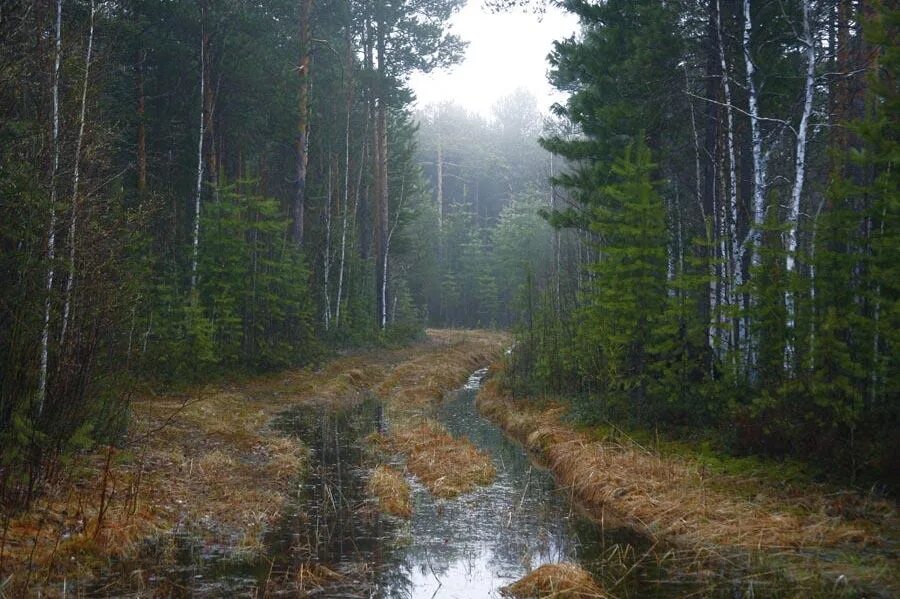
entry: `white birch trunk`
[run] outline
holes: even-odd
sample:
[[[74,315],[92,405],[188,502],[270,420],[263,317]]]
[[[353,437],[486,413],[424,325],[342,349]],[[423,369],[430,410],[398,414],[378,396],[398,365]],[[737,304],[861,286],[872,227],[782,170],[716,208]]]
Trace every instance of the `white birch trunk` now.
[[[337,292],[335,307],[335,328],[339,327],[345,265],[347,233],[347,221],[349,202],[350,160],[350,126],[352,106],[352,102],[348,96],[345,127],[344,180],[342,203],[341,245]]]
[[[687,68],[685,64],[685,91],[689,105],[695,154],[695,198],[697,202],[705,222],[706,217],[701,190],[701,164],[699,139],[696,121],[690,89]]]
[[[61,58],[61,30],[62,0],[57,0],[55,55],[52,97],[53,105],[53,129],[52,133],[53,157],[51,176],[51,195],[50,206],[51,212],[48,230],[48,246],[47,250],[48,266],[45,289],[46,293],[43,329],[41,339],[41,350],[37,414],[42,415],[46,397],[49,355],[49,337],[51,302],[51,296],[55,272],[54,267],[55,253],[56,205],[57,199],[56,182],[59,166],[59,74]]]
[[[751,262],[752,266],[758,266],[760,261],[759,246],[760,237],[759,233],[761,225],[764,219],[764,205],[766,182],[766,162],[762,147],[757,90],[755,84],[755,67],[750,52],[750,41],[752,26],[750,7],[750,0],[743,0],[744,19],[743,42],[743,52],[745,61],[751,131],[752,158],[753,168],[753,192],[752,219],[750,234],[752,247],[751,256]]]
[[[801,197],[805,180],[806,155],[808,124],[813,104],[816,54],[810,21],[810,0],[803,0],[803,42],[806,47],[806,56],[807,60],[803,110],[797,134],[795,168],[795,176],[790,199],[788,220],[786,269],[789,280],[796,267],[797,234],[799,218]],[[795,305],[793,292],[789,289],[785,293],[785,301],[787,312],[787,326],[789,331],[793,331],[795,324]],[[786,366],[790,366],[794,348],[790,340],[786,348]]]
[[[198,275],[198,264],[199,248],[201,203],[203,172],[203,148],[205,128],[205,116],[204,112],[205,104],[205,41],[204,36],[201,32],[200,75],[200,110],[198,144],[198,162],[194,204],[194,216],[192,246],[191,291],[195,291]]]
[[[719,219],[718,231],[719,243],[720,280],[718,286],[719,295],[718,304],[720,308],[720,313],[718,318],[719,356],[724,358],[729,340],[729,334],[727,324],[726,308],[732,305],[731,296],[732,289],[730,271],[732,263],[728,254],[728,207],[723,198],[721,205],[717,211]],[[728,188],[724,172],[719,169],[719,182],[723,192]]]
[[[726,108],[727,132],[727,145],[729,168],[729,178],[727,190],[729,200],[726,215],[727,230],[729,243],[727,249],[726,259],[730,273],[726,285],[727,291],[726,295],[728,304],[733,304],[736,296],[736,288],[742,285],[742,267],[737,249],[739,244],[737,238],[737,185],[733,114],[731,88],[723,41],[721,19],[721,2],[717,0],[717,33],[719,54]],[[742,332],[739,327],[736,340],[733,330],[731,335],[732,339],[732,346],[736,348],[736,343],[742,336]]]
[[[329,161],[327,185],[325,218],[326,222],[326,234],[323,263],[323,267],[324,283],[323,288],[325,304],[324,315],[324,324],[326,332],[330,329],[331,321],[331,304],[329,292],[330,282],[331,258],[331,231],[332,209],[333,196],[332,173],[332,166]]]
[[[75,251],[78,196],[80,177],[80,162],[86,118],[86,103],[92,54],[94,30],[94,21],[96,6],[95,1],[92,0],[89,35],[85,63],[85,70],[82,91],[79,130],[74,159],[72,203],[68,235],[69,253],[68,273],[65,291],[65,297],[61,330],[60,335],[60,346],[63,346],[70,316],[71,301],[75,275]]]

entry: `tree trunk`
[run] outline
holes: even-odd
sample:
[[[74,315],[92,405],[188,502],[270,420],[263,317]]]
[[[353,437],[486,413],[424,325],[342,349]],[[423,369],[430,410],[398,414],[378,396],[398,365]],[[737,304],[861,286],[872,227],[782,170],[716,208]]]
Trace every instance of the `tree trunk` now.
[[[791,288],[791,276],[795,269],[795,256],[797,248],[797,236],[800,208],[800,202],[805,180],[806,156],[808,124],[812,109],[814,90],[816,55],[810,20],[810,0],[803,0],[803,42],[806,47],[806,55],[807,63],[804,93],[804,105],[797,133],[795,168],[795,176],[790,199],[788,219],[786,267],[788,278],[788,290],[784,293],[787,312],[787,325],[789,333],[789,341],[786,347],[786,366],[791,367],[794,349],[790,336],[795,326],[795,309],[794,294]]]
[[[59,165],[59,76],[61,57],[61,36],[62,0],[57,0],[56,5],[55,53],[54,64],[52,98],[53,105],[52,126],[52,140],[53,152],[51,176],[50,221],[48,228],[47,256],[48,262],[45,291],[46,291],[43,329],[41,339],[41,349],[39,382],[37,402],[37,415],[42,414],[46,398],[49,356],[49,337],[51,302],[51,297],[55,272],[54,266],[55,254],[55,241],[57,218],[56,214],[57,192],[57,180]]]
[[[728,240],[726,251],[727,268],[729,276],[725,282],[727,291],[726,300],[729,304],[735,304],[736,289],[742,285],[742,267],[738,258],[737,220],[738,210],[736,163],[732,98],[730,80],[722,35],[721,4],[717,5],[717,38],[726,112],[726,138],[728,157],[729,175],[727,183],[727,191],[729,200],[725,217]],[[732,349],[736,348],[742,336],[741,324],[738,324],[737,335],[732,328],[731,337],[731,345]]]
[[[300,247],[303,243],[306,182],[307,173],[309,136],[309,95],[310,81],[309,77],[310,65],[311,34],[310,21],[312,0],[300,0],[299,11],[299,40],[300,60],[298,68],[299,85],[298,104],[298,124],[295,148],[296,156],[295,185],[291,232],[294,243]]]
[[[706,305],[707,337],[709,348],[714,348],[716,344],[718,298],[717,237],[716,163],[719,120],[719,106],[712,100],[718,96],[719,65],[717,35],[718,11],[718,0],[710,0],[708,6],[708,17],[706,37],[706,63],[705,72],[706,78],[705,95],[707,99],[704,114],[704,152],[702,194],[702,205],[705,218],[706,242],[706,264],[709,277],[708,301]]]
[[[137,70],[137,114],[138,118],[137,129],[137,149],[136,153],[137,163],[137,188],[139,199],[142,200],[146,192],[147,182],[146,132],[145,119],[144,63],[146,56],[146,51],[142,48],[138,51]]]
[[[73,172],[73,186],[70,219],[68,235],[69,253],[69,260],[62,323],[60,335],[60,347],[63,347],[70,317],[75,273],[75,250],[79,184],[80,180],[80,160],[84,134],[86,115],[86,104],[93,45],[94,27],[94,21],[96,6],[94,0],[92,0],[89,35],[85,63],[85,70],[82,89],[79,130],[76,143]]]
[[[750,0],[743,0],[744,23],[743,36],[743,52],[745,61],[749,111],[750,116],[753,171],[753,195],[752,220],[750,234],[750,241],[752,245],[751,262],[752,266],[758,266],[760,261],[759,248],[760,237],[759,229],[764,219],[764,204],[766,181],[766,165],[762,147],[762,140],[759,117],[758,99],[755,81],[755,66],[750,52],[752,25],[750,6]]]
[[[444,202],[443,195],[443,156],[442,141],[440,131],[440,125],[436,123],[438,130],[438,138],[436,160],[436,186],[438,217],[438,222],[439,232],[443,231]]]
[[[204,103],[204,112],[206,116],[206,123],[204,133],[208,140],[205,144],[206,150],[206,171],[215,204],[219,202],[219,184],[218,180],[219,170],[218,152],[221,139],[217,145],[215,121],[215,107],[220,77],[215,90],[211,84],[212,69],[207,68],[207,77],[208,81],[203,99]],[[207,63],[213,64],[207,48]]]
[[[206,101],[206,49],[209,39],[205,28],[206,24],[207,6],[204,2],[202,9],[202,25],[200,63],[200,111],[198,141],[198,162],[194,201],[194,215],[192,244],[191,293],[195,291],[198,278],[198,268],[200,225],[202,186],[204,166],[204,159],[203,155],[206,117],[205,113]]]
[[[387,165],[388,160],[386,88],[386,68],[385,25],[382,19],[377,24],[378,93],[376,109],[376,178],[374,221],[376,300],[376,319],[382,329],[386,326],[388,304],[389,306],[387,247],[389,207],[389,189]]]
[[[345,266],[349,201],[350,175],[350,137],[351,119],[353,104],[353,85],[352,78],[353,50],[350,30],[348,26],[346,41],[346,57],[345,74],[347,78],[346,91],[346,109],[344,151],[344,180],[342,206],[341,245],[337,292],[335,304],[335,328],[339,327],[342,301]]]
[[[325,213],[325,238],[323,262],[323,278],[324,310],[323,319],[326,332],[330,329],[332,313],[331,314],[330,285],[330,275],[332,258],[331,250],[332,213],[333,191],[333,168],[329,156],[329,161],[326,186],[327,187]]]

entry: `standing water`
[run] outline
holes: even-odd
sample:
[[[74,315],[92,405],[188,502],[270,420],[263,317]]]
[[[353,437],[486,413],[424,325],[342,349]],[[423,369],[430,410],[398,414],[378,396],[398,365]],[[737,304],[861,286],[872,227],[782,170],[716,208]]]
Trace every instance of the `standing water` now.
[[[178,565],[143,564],[152,586],[168,596],[253,596],[307,593],[317,596],[338,597],[470,598],[501,597],[500,589],[545,563],[577,562],[618,597],[679,596],[687,589],[666,577],[653,559],[644,559],[652,550],[649,541],[626,528],[602,529],[582,515],[548,472],[534,465],[525,450],[478,413],[474,400],[486,374],[486,369],[475,372],[463,387],[448,394],[430,415],[454,436],[467,438],[493,461],[497,474],[493,483],[449,500],[436,498],[411,477],[413,513],[408,521],[379,513],[366,493],[366,481],[378,458],[365,440],[369,434],[391,428],[378,401],[372,397],[347,410],[337,411],[299,406],[282,414],[275,424],[284,433],[298,436],[311,449],[307,469],[289,513],[268,533],[263,557],[238,559],[198,547],[189,537],[179,540]],[[102,583],[91,595],[123,594],[121,584]]]
[[[365,597],[452,598],[500,597],[500,590],[542,564],[573,560],[600,576],[611,550],[633,557],[648,546],[646,540],[624,529],[603,531],[580,513],[548,472],[533,465],[524,449],[478,413],[474,399],[487,372],[485,368],[474,373],[463,387],[447,395],[431,416],[455,436],[465,437],[492,459],[498,475],[493,483],[449,500],[436,498],[412,478],[413,514],[408,522],[366,510],[361,490],[373,461],[358,450],[366,433],[390,427],[379,410],[364,407],[352,415],[335,418],[331,427],[325,415],[311,431],[305,418],[294,418],[294,430],[305,438],[319,438],[314,446],[314,464],[296,517],[280,532],[280,539],[298,538],[314,552],[299,559],[330,564],[345,577],[327,586],[326,596]],[[619,590],[627,593],[644,578],[658,579],[658,570],[636,567]],[[316,429],[332,440],[322,440]]]
[[[482,451],[490,455],[498,473],[494,483],[451,500],[436,500],[420,484],[414,487],[414,513],[410,525],[410,543],[398,557],[399,565],[406,574],[406,589],[386,587],[386,595],[458,598],[499,596],[499,588],[517,580],[532,569],[545,563],[576,560],[597,554],[600,537],[594,526],[578,514],[547,472],[533,466],[521,447],[507,439],[499,429],[478,414],[474,400],[486,371],[475,372],[464,387],[448,395],[434,416],[453,436],[467,437]]]

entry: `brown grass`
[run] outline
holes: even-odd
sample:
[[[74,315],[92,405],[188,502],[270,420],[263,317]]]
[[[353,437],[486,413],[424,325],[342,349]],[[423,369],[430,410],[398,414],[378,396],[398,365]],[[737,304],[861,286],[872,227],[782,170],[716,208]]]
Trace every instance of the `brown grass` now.
[[[409,518],[412,513],[410,491],[409,485],[401,473],[388,466],[380,464],[373,471],[367,485],[368,493],[377,498],[379,509],[384,512],[402,518]]]
[[[404,349],[363,352],[332,360],[320,369],[302,368],[258,378],[246,383],[198,388],[186,394],[161,395],[147,394],[133,403],[133,419],[124,450],[112,449],[109,471],[104,476],[107,453],[105,449],[83,456],[43,490],[42,496],[28,512],[12,516],[5,531],[0,567],[3,579],[12,574],[3,591],[16,597],[29,587],[66,578],[84,578],[107,564],[109,558],[134,556],[144,539],[165,538],[175,527],[186,529],[205,542],[213,542],[237,552],[260,552],[264,533],[281,514],[292,481],[304,468],[305,448],[300,440],[281,436],[269,426],[275,415],[300,403],[311,407],[352,405],[391,377],[390,389],[404,387],[408,363],[483,360],[486,364],[488,348],[500,349],[502,335],[431,330],[429,339]],[[423,381],[437,392],[447,379],[435,378]]]
[[[544,598],[569,599],[598,599],[608,597],[597,584],[589,573],[576,564],[568,563],[544,564],[516,582],[501,589],[503,595],[520,599]]]
[[[310,595],[322,591],[326,585],[343,579],[342,575],[320,564],[314,563],[305,563],[300,565],[296,573],[295,579],[297,590],[305,593],[302,596]]]
[[[451,498],[493,481],[496,474],[493,463],[466,438],[455,438],[437,423],[428,417],[430,411],[446,392],[463,384],[474,370],[490,363],[510,340],[509,334],[492,331],[477,331],[429,330],[429,336],[442,347],[432,355],[422,354],[401,364],[374,389],[383,401],[393,429],[389,435],[374,435],[371,440],[383,449],[406,456],[408,470],[414,474],[432,494],[445,498]]]
[[[391,452],[402,454],[407,458],[407,467],[425,486],[433,495],[444,498],[451,498],[472,490],[477,486],[490,484],[496,476],[496,471],[489,457],[480,451],[466,438],[455,438],[436,422],[426,419],[420,425],[400,427],[388,435],[375,434],[371,440],[378,446]]]
[[[440,399],[446,391],[459,387],[475,369],[483,367],[496,359],[498,352],[511,340],[507,333],[492,331],[478,331],[428,330],[429,337],[442,346],[437,355],[424,353],[401,364],[373,390],[392,407],[398,409],[417,411]]]
[[[779,560],[813,549],[830,548],[857,551],[864,548],[885,546],[896,542],[897,520],[894,504],[871,499],[866,520],[830,515],[829,501],[819,488],[793,489],[790,497],[783,496],[781,490],[760,481],[749,481],[729,475],[708,472],[698,460],[677,456],[667,456],[648,450],[629,440],[597,441],[560,420],[566,408],[550,403],[540,408],[513,401],[501,387],[496,378],[486,384],[478,398],[479,409],[546,462],[561,484],[595,517],[623,521],[657,541],[718,554],[727,550],[778,552]],[[757,491],[751,496],[728,490],[746,487],[755,485]],[[886,575],[891,586],[896,584],[896,574],[874,572],[879,577]]]

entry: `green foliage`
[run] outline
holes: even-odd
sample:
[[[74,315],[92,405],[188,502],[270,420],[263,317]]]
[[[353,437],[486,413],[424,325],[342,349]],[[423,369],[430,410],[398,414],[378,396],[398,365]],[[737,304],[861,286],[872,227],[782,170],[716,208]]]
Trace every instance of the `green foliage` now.
[[[580,420],[620,422],[710,439],[733,452],[800,458],[818,463],[835,476],[896,487],[897,436],[900,429],[898,344],[900,280],[900,185],[897,125],[900,10],[885,1],[852,13],[865,20],[866,39],[876,57],[871,65],[865,105],[842,95],[862,80],[829,82],[828,105],[815,89],[813,121],[829,109],[835,132],[811,126],[805,169],[798,169],[796,152],[765,151],[779,134],[777,114],[793,127],[798,123],[803,54],[796,47],[796,30],[802,19],[801,4],[751,5],[753,27],[744,49],[743,18],[738,3],[681,4],[623,0],[594,3],[571,0],[564,6],[580,17],[582,34],[557,43],[552,59],[554,82],[572,96],[558,111],[579,129],[547,136],[543,146],[571,161],[555,179],[570,194],[567,208],[542,211],[553,226],[577,231],[587,267],[558,294],[528,278],[510,373],[518,390],[563,392],[577,397],[573,409]],[[754,208],[753,140],[748,130],[749,102],[743,50],[753,59],[763,147],[758,159],[766,163],[764,223],[746,217]],[[820,41],[834,25],[835,3],[812,3],[812,29]],[[849,70],[854,59],[816,43],[818,67]],[[783,205],[794,199],[783,181],[797,185],[801,174],[806,177],[796,222]],[[723,61],[729,76],[732,114],[724,102]],[[787,263],[788,230],[796,232],[797,250]],[[729,164],[732,141],[737,164]],[[566,307],[559,298],[574,296]]]
[[[651,179],[654,168],[649,151],[641,140],[628,146],[612,167],[613,182],[599,189],[592,203],[591,229],[602,239],[599,261],[590,267],[595,277],[590,292],[590,298],[581,312],[580,347],[593,347],[592,362],[584,364],[584,374],[595,378],[597,385],[609,394],[610,401],[626,402],[630,411],[642,416],[647,410],[648,390],[652,376],[650,346],[665,305],[666,234],[663,203]]]

